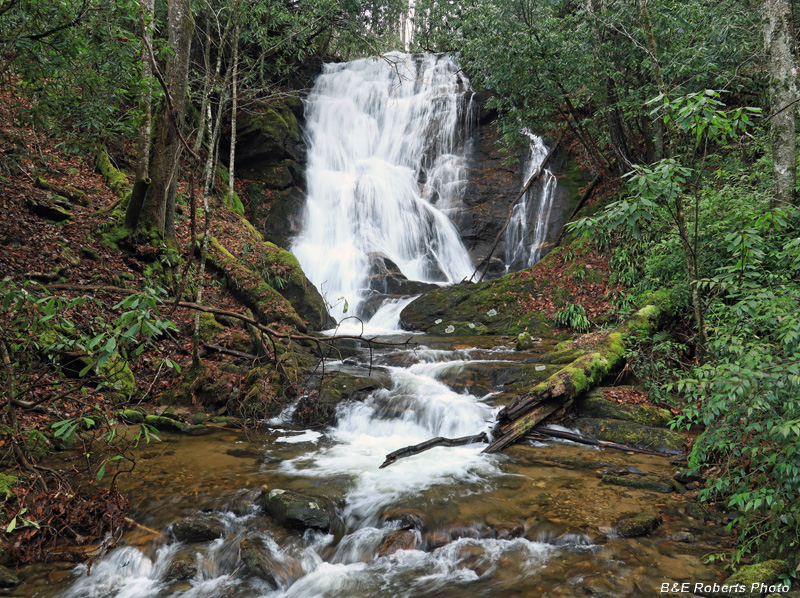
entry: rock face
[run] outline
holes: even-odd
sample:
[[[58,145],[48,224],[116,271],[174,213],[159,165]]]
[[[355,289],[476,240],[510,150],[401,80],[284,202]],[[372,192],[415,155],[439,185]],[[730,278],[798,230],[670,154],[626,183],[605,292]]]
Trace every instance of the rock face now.
[[[341,372],[337,372],[321,381],[319,394],[303,396],[298,403],[293,418],[296,423],[305,427],[315,427],[334,424],[337,406],[344,401],[353,400],[363,400],[372,392],[384,386],[379,380],[367,377],[357,377]]]
[[[408,280],[402,273],[397,265],[387,257],[376,254],[372,254],[369,261],[370,265],[369,277],[370,288],[382,295],[415,295],[439,287],[434,284]]]
[[[280,489],[275,489],[270,491],[266,491],[259,497],[258,502],[261,507],[280,524],[291,528],[303,530],[310,528],[319,529],[325,531],[329,530],[331,525],[330,519],[318,500],[301,494]]]

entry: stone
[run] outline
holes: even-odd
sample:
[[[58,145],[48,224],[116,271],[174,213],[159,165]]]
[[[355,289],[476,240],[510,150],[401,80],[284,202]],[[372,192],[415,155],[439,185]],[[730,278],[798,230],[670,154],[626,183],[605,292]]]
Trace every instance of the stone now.
[[[584,435],[604,440],[672,454],[681,454],[685,438],[682,434],[670,430],[641,425],[631,422],[612,419],[602,419],[581,417],[576,420],[575,425]]]
[[[190,518],[186,518],[172,523],[170,527],[170,532],[177,541],[189,543],[210,542],[223,536],[223,526],[217,521],[208,519]]]
[[[524,351],[532,349],[542,340],[538,338],[534,338],[531,334],[529,334],[526,330],[518,335],[515,347],[516,351]]]
[[[432,551],[449,544],[452,540],[451,534],[446,531],[441,530],[439,531],[434,531],[423,534],[421,539],[421,543],[425,550]]]
[[[391,509],[383,513],[381,520],[382,524],[396,527],[399,530],[409,530],[414,529],[421,531],[425,528],[424,523],[421,518],[417,513],[401,509]]]
[[[164,578],[165,581],[170,582],[180,582],[187,581],[194,578],[196,576],[198,568],[196,562],[188,559],[174,559],[167,568]]]
[[[279,523],[287,527],[303,530],[311,528],[329,531],[331,524],[330,518],[317,499],[293,492],[280,489],[276,489],[269,491],[265,490],[257,500],[262,509]]]
[[[697,538],[691,533],[687,531],[682,531],[676,533],[669,536],[669,539],[674,542],[693,544],[697,544]]]
[[[253,535],[249,535],[242,539],[239,546],[239,555],[244,573],[251,576],[257,577],[269,583],[273,588],[277,588],[277,585],[274,572],[274,562],[264,544],[263,540],[257,536]]]
[[[578,405],[578,409],[581,414],[588,417],[605,418],[630,421],[641,425],[655,427],[666,427],[672,418],[672,414],[667,410],[645,405],[623,405],[612,402],[605,397],[599,388],[587,394],[589,395]]]
[[[766,594],[757,588],[763,584],[767,587],[781,584],[781,576],[791,572],[791,568],[785,560],[769,560],[760,563],[742,566],[724,582],[724,585],[731,586],[742,585],[746,588],[744,592],[737,592],[725,594],[731,598],[756,598]],[[754,583],[757,587],[753,592]]]
[[[67,207],[63,207],[62,202],[53,201],[42,199],[35,199],[29,196],[26,199],[27,207],[35,214],[41,218],[55,222],[63,222],[72,218],[72,214]]]
[[[378,551],[378,557],[390,556],[400,550],[413,550],[417,548],[420,542],[419,534],[408,530],[396,530],[388,533],[384,538]]]
[[[662,519],[660,515],[648,513],[627,513],[620,516],[615,523],[619,535],[625,538],[632,538],[647,535],[653,532],[661,523]]]
[[[20,585],[20,581],[16,574],[4,566],[0,566],[0,588],[11,588]]]
[[[319,392],[315,395],[305,395],[301,397],[294,412],[293,421],[298,424],[307,427],[315,427],[329,425],[334,425],[337,407],[342,402],[363,400],[376,390],[384,386],[377,378],[363,377],[358,377],[342,372],[336,372],[331,376],[325,376],[319,384]]]
[[[144,423],[153,427],[161,431],[184,433],[190,428],[184,423],[163,415],[146,415],[144,421]]]
[[[145,416],[141,411],[129,409],[125,409],[115,413],[115,417],[129,424],[140,424],[144,422]]]
[[[601,477],[603,482],[615,485],[652,491],[667,494],[673,491],[672,485],[659,482],[655,480],[639,478],[624,477],[606,474]]]
[[[369,287],[375,292],[386,295],[416,295],[438,287],[436,284],[409,280],[401,271],[397,264],[387,257],[379,254],[370,254],[369,259]]]

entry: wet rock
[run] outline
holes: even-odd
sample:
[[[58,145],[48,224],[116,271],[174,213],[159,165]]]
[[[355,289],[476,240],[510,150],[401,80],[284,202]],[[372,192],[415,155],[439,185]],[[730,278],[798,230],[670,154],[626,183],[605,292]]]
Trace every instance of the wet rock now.
[[[687,531],[682,531],[676,533],[669,536],[669,540],[675,542],[693,544],[697,543],[697,538],[691,533]]]
[[[774,587],[782,583],[780,577],[791,572],[791,569],[786,561],[780,560],[769,560],[761,563],[743,566],[725,581],[723,585],[732,586],[745,585],[745,592],[731,592],[724,595],[731,598],[757,598],[767,593],[779,591]],[[773,589],[767,590],[771,585]],[[762,592],[762,583],[764,587]]]
[[[20,581],[16,574],[4,566],[0,566],[0,588],[10,588],[18,586],[20,583]]]
[[[141,411],[129,409],[124,409],[126,410],[119,411],[115,413],[115,417],[127,423],[132,424],[139,424],[144,422],[144,415]]]
[[[277,585],[274,572],[274,564],[273,559],[260,537],[255,536],[248,536],[241,540],[239,547],[243,571],[247,575],[257,577],[269,583],[273,588],[277,588]]]
[[[647,535],[653,532],[661,523],[662,519],[660,515],[648,513],[626,513],[619,517],[615,524],[618,532],[622,537],[627,538],[637,537]]]
[[[535,338],[527,332],[523,332],[518,335],[515,346],[516,351],[524,351],[529,350],[535,348],[537,344],[541,342],[541,338]]]
[[[408,530],[400,530],[391,532],[384,537],[378,552],[378,557],[384,557],[395,553],[400,550],[414,550],[419,546],[420,540],[419,534]]]
[[[330,519],[318,500],[301,494],[280,489],[276,489],[269,491],[264,491],[257,501],[262,508],[279,523],[285,526],[301,530],[311,528],[329,531],[331,524]]]
[[[494,526],[495,537],[500,540],[509,540],[522,537],[524,533],[524,526],[515,522],[509,522],[507,523],[499,524]]]
[[[684,441],[684,436],[674,431],[642,425],[631,422],[612,419],[600,419],[583,417],[576,420],[575,426],[585,435],[603,440],[664,452],[670,454],[680,454]]]
[[[164,580],[168,582],[180,582],[187,581],[194,578],[197,573],[197,564],[194,560],[186,559],[174,559],[167,568],[165,575]]]
[[[408,530],[415,529],[421,532],[425,527],[424,523],[419,515],[413,512],[401,509],[392,509],[384,512],[381,518],[382,525],[389,525],[395,527],[399,530]]]
[[[606,418],[629,421],[645,426],[660,427],[666,427],[673,415],[667,410],[643,405],[621,405],[608,400],[603,394],[601,389],[595,389],[577,406],[581,415],[596,418]]]
[[[421,543],[425,550],[432,551],[449,544],[452,540],[451,535],[446,531],[435,531],[431,532],[428,532],[422,535]]]
[[[435,284],[409,280],[401,271],[397,264],[387,257],[379,254],[370,254],[369,259],[369,287],[375,292],[386,295],[403,295],[407,296],[420,294],[439,287]]]
[[[207,519],[187,518],[174,522],[170,527],[170,532],[177,541],[189,543],[208,542],[219,538],[223,536],[223,527],[218,521]]]
[[[689,483],[702,481],[703,477],[699,474],[686,469],[677,470],[673,476],[675,480],[683,484],[689,484]]]
[[[624,477],[612,475],[603,475],[601,480],[605,483],[621,486],[653,491],[667,494],[673,491],[672,485],[645,478],[638,478]]]
[[[295,410],[293,418],[295,423],[307,427],[315,427],[334,424],[337,407],[341,402],[362,400],[366,398],[373,392],[383,386],[378,379],[367,377],[358,377],[342,372],[336,372],[332,375],[321,380],[319,393],[302,396]]]

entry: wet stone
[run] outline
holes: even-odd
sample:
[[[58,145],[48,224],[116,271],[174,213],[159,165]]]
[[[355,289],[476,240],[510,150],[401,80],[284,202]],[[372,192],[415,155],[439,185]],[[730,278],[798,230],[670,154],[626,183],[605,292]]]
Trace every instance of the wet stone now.
[[[619,534],[625,538],[632,538],[647,535],[653,532],[661,523],[662,518],[658,515],[647,513],[626,513],[616,520],[616,527]]]
[[[452,541],[451,535],[445,531],[436,531],[434,532],[429,532],[422,535],[422,544],[427,551],[432,551],[442,547],[448,544]]]
[[[223,527],[219,522],[212,520],[187,518],[173,523],[170,528],[170,532],[177,541],[189,543],[207,542],[212,541],[223,536]]]
[[[670,541],[676,542],[694,544],[697,542],[697,538],[691,533],[687,531],[681,531],[669,536]]]
[[[194,561],[186,559],[176,559],[171,562],[166,571],[165,576],[165,581],[172,582],[178,582],[187,581],[194,578],[197,573],[197,565]]]
[[[422,519],[416,513],[400,509],[392,509],[384,512],[381,518],[382,524],[392,526],[399,530],[407,530],[414,529],[422,531],[425,527]]]
[[[14,573],[6,567],[0,566],[0,588],[9,588],[18,586],[20,583],[19,579],[15,573]]]
[[[244,574],[262,579],[274,587],[277,587],[274,572],[274,563],[262,540],[256,536],[247,536],[240,543],[240,557]]]
[[[329,530],[331,525],[329,517],[317,499],[293,492],[280,489],[276,489],[263,492],[257,501],[260,506],[281,525],[297,529],[315,528],[325,531]]]
[[[404,530],[392,531],[384,537],[378,552],[378,556],[383,557],[391,555],[401,550],[412,550],[417,548],[419,544],[419,534],[412,531]]]

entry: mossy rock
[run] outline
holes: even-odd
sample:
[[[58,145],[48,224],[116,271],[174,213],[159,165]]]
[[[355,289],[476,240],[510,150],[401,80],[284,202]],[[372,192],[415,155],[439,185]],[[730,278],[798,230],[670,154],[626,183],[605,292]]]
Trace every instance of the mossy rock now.
[[[20,430],[20,437],[25,446],[25,452],[33,461],[38,462],[44,459],[49,454],[52,449],[52,445],[46,434],[36,430]],[[16,465],[16,457],[12,448],[9,435],[12,433],[12,429],[6,425],[0,425],[0,436],[4,441],[4,445],[0,450],[0,465],[7,466],[12,466]]]
[[[278,587],[275,579],[274,572],[276,564],[271,557],[261,538],[255,535],[250,535],[242,539],[239,546],[239,557],[241,561],[243,572],[247,575],[254,576],[267,582],[274,588]]]
[[[55,201],[56,196],[50,196],[50,200],[40,199],[36,199],[30,196],[26,196],[26,205],[32,212],[41,218],[58,223],[65,222],[72,218],[73,215],[68,206],[68,202],[63,201],[67,203],[66,207],[62,202]]]
[[[179,384],[173,391],[165,393],[159,401],[159,404],[166,405],[192,406],[198,405],[214,411],[226,404],[231,398],[237,398],[240,394],[240,375],[236,373],[224,373],[212,372],[201,363],[185,370]]]
[[[200,338],[204,341],[208,341],[214,338],[218,334],[224,331],[225,327],[216,320],[214,314],[203,312],[199,312],[199,332]]]
[[[607,441],[647,449],[654,450],[670,454],[680,454],[685,439],[682,434],[669,430],[640,425],[632,422],[610,419],[584,418],[576,419],[575,425],[585,435]]]
[[[515,350],[520,351],[527,351],[535,348],[542,340],[532,336],[529,332],[525,331],[518,335],[515,345]]]
[[[146,415],[144,421],[144,423],[157,429],[157,430],[164,431],[181,433],[185,433],[190,428],[186,424],[166,416],[162,415]]]
[[[295,159],[300,157],[295,146],[301,142],[300,127],[296,116],[290,107],[283,103],[262,104],[243,114],[237,120],[237,152],[238,156],[237,161],[242,167],[246,167],[253,163],[261,163],[291,158]]]
[[[240,400],[229,401],[227,409],[229,413],[237,414],[246,420],[254,419],[261,420],[276,416],[290,402],[296,398],[296,390],[294,385],[298,380],[298,371],[295,366],[288,362],[279,370],[271,364],[254,368],[249,372],[245,381],[244,397]]]
[[[326,531],[330,529],[331,521],[320,500],[297,493],[280,489],[274,489],[270,491],[265,490],[257,500],[259,505],[280,524],[291,528],[303,530],[311,528]]]
[[[725,581],[723,585],[732,586],[744,586],[746,591],[725,594],[730,597],[755,598],[762,596],[767,591],[761,591],[762,584],[767,587],[782,584],[781,576],[791,573],[791,568],[787,562],[782,560],[769,560],[760,563],[743,566]]]
[[[282,190],[275,191],[256,184],[248,186],[248,194],[252,210],[252,220],[263,234],[265,239],[284,248],[289,247],[293,236],[300,230],[302,209],[305,203],[305,195],[298,187],[292,186]]]
[[[132,397],[136,391],[136,383],[134,375],[127,360],[117,354],[108,359],[97,368],[97,374],[105,382],[104,392],[113,402],[118,403],[126,401]]]
[[[618,518],[616,522],[616,527],[618,532],[622,537],[629,538],[642,536],[650,534],[661,524],[662,520],[661,516],[649,513],[625,513]]]
[[[582,416],[598,418],[606,418],[629,421],[642,425],[661,428],[666,427],[672,418],[672,414],[667,410],[645,405],[624,405],[615,403],[607,399],[603,394],[601,389],[592,390],[580,403],[578,409]]]
[[[131,424],[142,424],[145,420],[145,414],[140,411],[136,410],[129,409],[125,409],[114,413],[115,417],[121,420],[126,423]]]
[[[602,475],[602,482],[615,485],[632,488],[657,492],[659,493],[668,494],[673,491],[673,485],[650,479],[639,477],[625,477],[610,475]]]
[[[306,426],[334,425],[337,407],[341,402],[363,400],[376,390],[384,386],[378,379],[367,377],[358,377],[342,372],[337,372],[329,376],[325,376],[320,382],[318,392],[302,396],[295,410],[293,418],[296,423]]]
[[[444,335],[465,336],[485,335],[489,333],[489,329],[484,324],[464,321],[454,321],[450,322],[442,322],[431,327],[428,332],[432,334]]]

